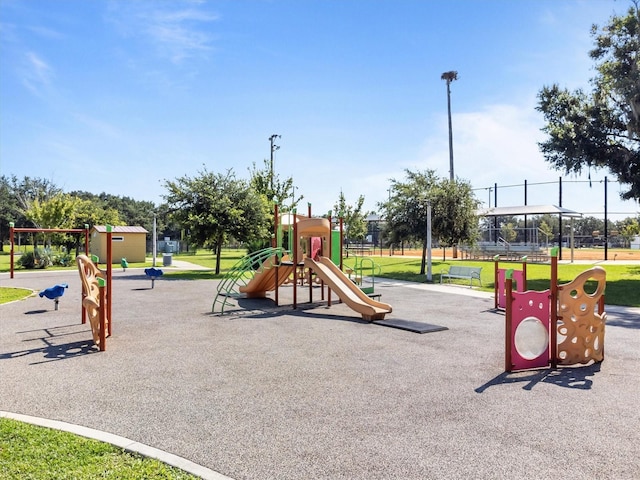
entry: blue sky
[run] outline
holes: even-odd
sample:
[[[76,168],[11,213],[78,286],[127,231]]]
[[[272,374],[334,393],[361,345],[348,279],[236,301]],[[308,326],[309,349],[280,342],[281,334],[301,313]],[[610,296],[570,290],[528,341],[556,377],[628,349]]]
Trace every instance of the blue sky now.
[[[501,187],[528,183],[527,204],[558,204],[558,178],[564,174],[548,167],[538,149],[543,121],[535,108],[537,91],[549,84],[588,89],[594,66],[589,57],[591,24],[603,25],[613,13],[623,14],[631,3],[621,0],[415,0],[168,0],[0,0],[0,174],[48,178],[63,189],[110,193],[161,203],[164,179],[196,175],[204,167],[218,173],[230,168],[246,179],[254,162],[260,167],[270,153],[269,135],[278,134],[275,169],[281,178],[292,176],[297,189],[319,214],[331,209],[342,190],[351,204],[362,194],[370,211],[388,196],[389,178],[402,179],[404,169],[434,169],[442,178],[449,175],[446,88],[441,73],[457,70],[460,78],[451,84],[455,175],[472,183],[481,202],[494,204],[494,194],[487,189],[498,183],[498,207],[524,204],[524,187]],[[604,207],[603,171],[593,171],[590,189],[585,176],[563,178],[563,206],[600,217]],[[639,209],[637,202],[619,202],[619,185],[609,183],[610,219],[636,215]]]

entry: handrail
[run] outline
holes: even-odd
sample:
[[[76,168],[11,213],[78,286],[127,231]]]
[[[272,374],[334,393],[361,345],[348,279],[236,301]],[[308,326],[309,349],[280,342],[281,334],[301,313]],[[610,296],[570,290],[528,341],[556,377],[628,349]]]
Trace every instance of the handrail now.
[[[360,277],[360,289],[364,292],[370,294],[375,292],[375,275],[379,275],[381,272],[381,265],[374,262],[372,258],[361,256],[362,257],[354,256],[355,261],[353,269],[351,269],[355,275],[356,279]],[[370,286],[366,287],[364,286],[365,268],[371,272],[369,276],[371,279]],[[371,264],[367,266],[364,265],[365,262]]]
[[[238,286],[246,285],[255,273],[263,271],[276,265],[287,251],[280,247],[275,248],[269,247],[247,255],[236,262],[218,285],[217,289],[217,293],[212,306],[212,312],[215,313],[216,305],[220,298],[221,308],[220,313],[224,313],[224,308],[227,304],[229,299],[240,295]],[[248,275],[249,271],[253,274]]]
[[[510,244],[507,240],[502,237],[498,237],[497,242],[498,243],[504,246],[509,250]]]

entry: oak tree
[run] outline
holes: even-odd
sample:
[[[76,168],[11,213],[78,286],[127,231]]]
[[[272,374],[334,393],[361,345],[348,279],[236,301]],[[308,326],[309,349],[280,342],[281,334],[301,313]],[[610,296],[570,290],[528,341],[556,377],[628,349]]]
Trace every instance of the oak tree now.
[[[591,32],[595,45],[589,53],[595,64],[596,75],[591,80],[592,92],[585,92],[581,89],[570,91],[557,85],[546,86],[539,92],[537,110],[543,113],[546,124],[542,130],[548,135],[547,139],[539,144],[546,161],[559,170],[563,170],[567,173],[579,173],[584,170],[606,168],[627,188],[620,194],[623,199],[640,199],[640,12],[638,1],[634,1],[625,16],[612,16],[604,27],[593,26]]]

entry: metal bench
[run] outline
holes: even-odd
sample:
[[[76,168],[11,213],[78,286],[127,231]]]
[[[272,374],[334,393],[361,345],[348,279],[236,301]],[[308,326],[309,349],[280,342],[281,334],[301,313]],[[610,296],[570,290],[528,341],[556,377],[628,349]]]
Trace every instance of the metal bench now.
[[[481,280],[480,276],[482,267],[454,266],[449,266],[448,270],[446,271],[443,270],[440,276],[440,283],[442,284],[444,278],[448,278],[450,283],[452,278],[461,279],[468,279],[471,287],[473,283],[473,279],[477,279],[481,287]]]

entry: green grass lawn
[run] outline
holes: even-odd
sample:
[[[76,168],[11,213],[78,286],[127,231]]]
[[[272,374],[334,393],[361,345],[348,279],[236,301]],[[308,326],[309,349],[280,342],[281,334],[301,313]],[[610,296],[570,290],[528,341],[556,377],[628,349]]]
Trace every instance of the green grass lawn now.
[[[607,276],[606,303],[612,305],[631,306],[640,307],[640,265],[618,265],[605,265]],[[421,259],[411,256],[367,256],[381,267],[380,277],[424,283],[427,276],[419,274]],[[432,259],[432,278],[434,283],[439,283],[441,273],[453,264],[460,265],[482,267],[481,279],[482,283],[481,290],[494,291],[494,261],[446,260]],[[235,262],[242,258],[244,253],[239,250],[225,250],[222,255],[221,274],[215,275],[209,271],[166,270],[164,274],[187,279],[206,279],[221,278]],[[527,267],[527,288],[533,290],[544,290],[550,288],[550,265],[529,263]],[[595,265],[561,263],[558,267],[559,283],[566,283],[572,280],[580,273]],[[191,262],[195,264],[212,268],[216,265],[212,252],[200,251],[195,255],[178,255],[173,258]],[[500,262],[499,267],[521,269],[521,263]],[[356,260],[352,257],[344,259],[344,264],[352,266]],[[453,283],[467,284],[463,279]]]
[[[34,292],[31,290],[22,288],[0,287],[0,304],[7,303],[13,301],[19,300],[29,296]]]
[[[7,479],[56,480],[73,479],[111,479],[115,480],[126,479],[167,479],[188,480],[199,478],[183,471],[165,464],[157,460],[130,453],[108,444],[69,433],[28,424],[11,419],[0,418],[0,478]]]
[[[606,303],[612,305],[631,306],[640,307],[640,265],[607,265],[603,267],[607,274]],[[419,282],[426,282],[426,276],[419,275],[421,259],[395,256],[391,257],[372,257],[376,263],[380,264],[382,271],[381,276],[385,278],[396,279]],[[440,260],[432,261],[433,282],[437,284],[440,280],[440,274],[453,264],[469,266],[482,267],[481,279],[482,285],[482,290],[494,291],[494,261],[469,261],[465,260],[445,261]],[[549,264],[527,264],[527,288],[531,290],[544,290],[550,288],[550,272],[551,268]],[[558,275],[559,283],[566,283],[572,280],[579,274],[595,265],[573,264],[562,263],[558,267]],[[521,269],[521,263],[501,262],[498,267]],[[468,284],[468,281],[460,280],[453,283]]]
[[[640,307],[640,265],[609,265],[604,266],[607,274],[606,303],[612,305],[632,306]],[[426,277],[419,274],[421,258],[394,255],[363,257],[370,258],[381,267],[380,277],[418,282],[426,282]],[[174,278],[191,279],[220,279],[246,254],[243,249],[227,249],[222,251],[221,262],[221,273],[216,276],[212,270],[180,270],[169,267],[164,268],[164,274]],[[432,260],[432,278],[435,283],[440,282],[440,274],[452,264],[482,267],[481,281],[483,290],[494,291],[494,265],[492,261],[444,260],[435,256]],[[550,274],[550,264],[537,264],[529,263],[527,267],[527,287],[532,290],[543,290],[549,288]],[[186,261],[212,269],[215,269],[215,257],[211,251],[199,250],[195,254],[181,255],[174,255],[173,259]],[[559,281],[565,284],[593,265],[561,263],[558,268]],[[9,257],[6,253],[0,256],[0,272],[9,271]],[[520,264],[501,262],[499,267],[520,269]],[[151,262],[130,264],[130,268],[151,266]],[[344,259],[345,265],[353,265],[354,257]],[[156,263],[162,269],[162,262],[160,258]],[[113,269],[120,269],[119,265],[114,265]],[[465,283],[463,280],[456,283]],[[74,269],[74,266],[66,268]]]

